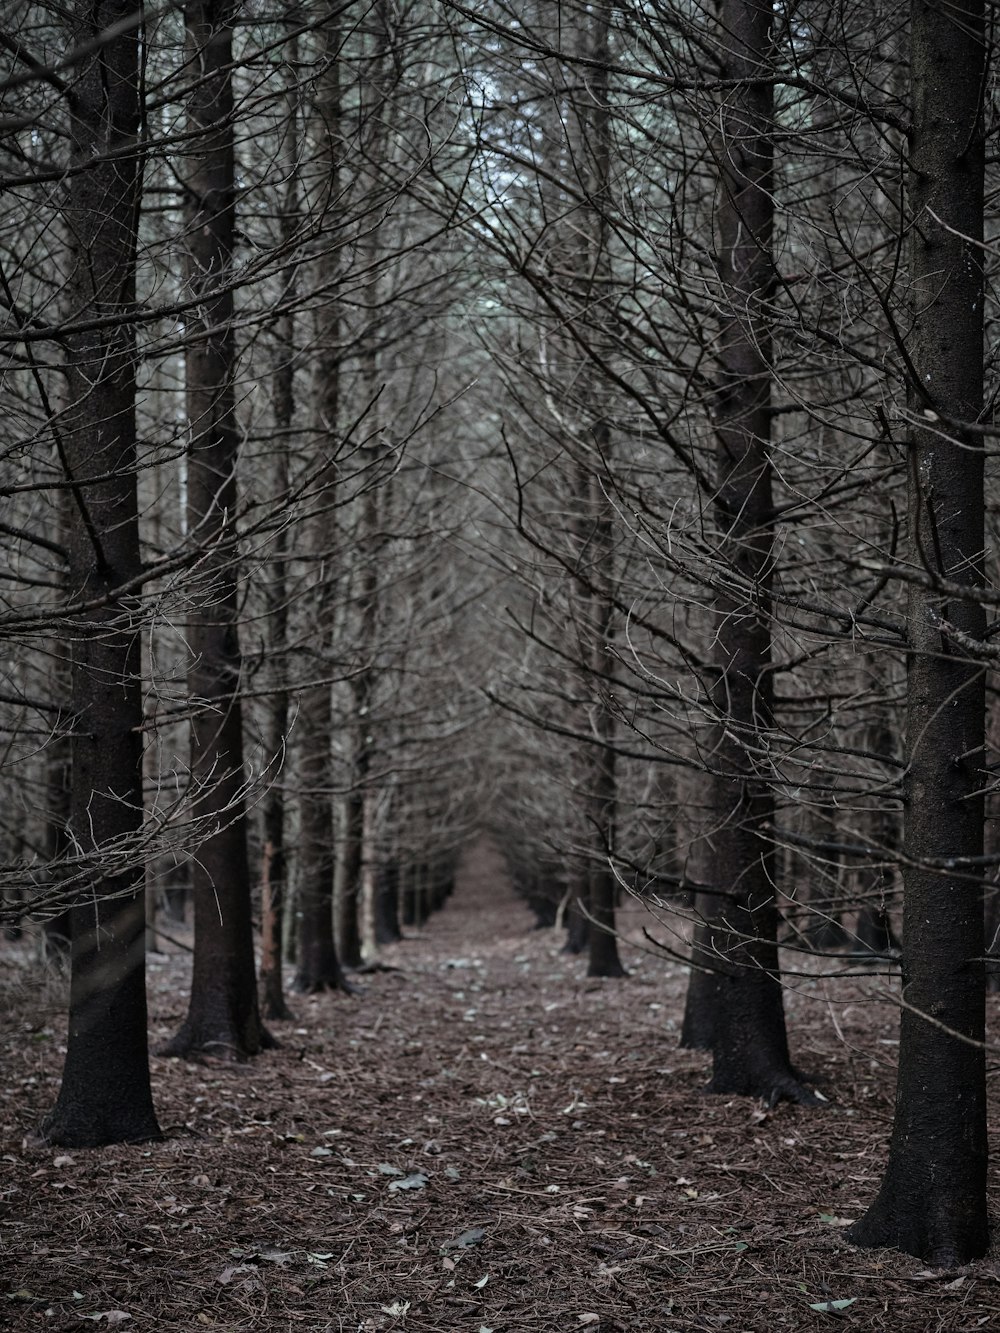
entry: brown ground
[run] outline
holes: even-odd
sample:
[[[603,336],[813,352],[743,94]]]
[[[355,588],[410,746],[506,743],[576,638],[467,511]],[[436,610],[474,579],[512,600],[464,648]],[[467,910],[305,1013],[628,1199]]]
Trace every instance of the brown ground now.
[[[467,860],[456,896],[441,915],[383,957],[395,969],[366,977],[364,997],[295,998],[296,1022],[276,1027],[284,1047],[245,1066],[154,1060],[154,1091],[166,1141],[142,1148],[66,1152],[38,1147],[29,1136],[56,1095],[63,1021],[58,986],[35,978],[14,945],[3,958],[0,1263],[0,1329],[130,1328],[425,1333],[613,1333],[618,1330],[806,1330],[844,1324],[860,1330],[1000,1330],[998,1253],[960,1273],[925,1272],[918,1260],[849,1248],[841,1228],[873,1197],[891,1117],[894,1010],[871,998],[879,983],[807,980],[789,994],[789,1022],[800,1065],[827,1073],[830,1108],[819,1111],[705,1097],[706,1060],[675,1047],[684,977],[676,967],[625,945],[628,981],[587,981],[583,962],[563,956],[553,932],[538,932],[504,880],[495,854],[483,847]],[[150,989],[156,1039],[170,1034],[183,1018],[186,959],[153,959]],[[853,1300],[842,1314],[813,1311],[811,1303]],[[636,906],[626,920],[635,939],[649,918]]]

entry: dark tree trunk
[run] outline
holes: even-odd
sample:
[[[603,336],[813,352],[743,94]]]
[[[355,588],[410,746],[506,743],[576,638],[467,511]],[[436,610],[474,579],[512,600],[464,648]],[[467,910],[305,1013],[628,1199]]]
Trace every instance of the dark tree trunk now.
[[[692,956],[693,964],[689,977],[685,1001],[685,1007],[679,1044],[684,1049],[711,1050],[713,1045],[713,1023],[717,999],[711,961],[707,952],[710,946],[711,933],[705,925],[699,922],[694,928],[692,943]]]
[[[597,787],[592,799],[592,808],[603,845],[598,859],[590,866],[589,889],[591,919],[588,942],[588,976],[597,977],[620,978],[627,975],[618,955],[615,914],[618,885],[611,861],[614,851],[617,794],[614,763],[615,753],[610,733],[613,721],[606,703],[602,702],[600,724],[605,733],[597,758],[595,778]]]
[[[329,683],[309,687],[301,699],[300,810],[300,830],[298,856],[298,963],[294,985],[297,991],[308,994],[346,988],[334,936],[334,839],[331,776],[330,738],[332,721]],[[323,671],[324,664],[317,661],[317,669]]]
[[[378,358],[379,323],[384,316],[378,281],[381,250],[380,222],[377,214],[368,222],[358,258],[367,274],[361,305],[369,313],[359,332],[359,388],[366,402],[365,428],[373,441],[363,449],[363,464],[367,477],[351,545],[358,563],[356,574],[358,624],[353,634],[354,666],[351,678],[352,716],[351,788],[347,796],[345,841],[337,907],[338,945],[344,966],[358,967],[374,944],[373,903],[371,899],[371,863],[373,856],[373,791],[370,786],[374,743],[375,660],[378,618],[378,556],[382,541],[379,531],[380,380]],[[373,0],[369,13],[371,51],[360,67],[358,90],[361,138],[365,161],[359,184],[369,198],[377,199],[380,191],[379,166],[389,149],[386,141],[384,67],[389,47],[389,15],[386,0]]]
[[[55,871],[54,878],[56,884],[63,877],[61,865],[70,848],[72,749],[69,720],[61,712],[57,718],[54,735],[46,756],[48,808],[47,815],[47,855]],[[72,935],[72,910],[67,907],[44,920],[43,927],[46,960],[60,966],[70,959]],[[61,660],[56,658],[54,681],[56,696],[64,700],[72,687],[72,673],[66,671]],[[64,509],[65,521],[69,519],[69,512]],[[72,539],[67,531],[67,544]]]
[[[194,0],[185,7],[187,54],[195,80],[187,101],[191,145],[188,161],[185,245],[187,287],[200,301],[188,318],[186,357],[190,441],[188,459],[188,526],[191,540],[203,547],[187,639],[193,656],[188,672],[188,691],[195,713],[191,726],[191,779],[195,814],[209,828],[192,861],[195,931],[195,948],[189,1014],[177,1035],[162,1049],[164,1054],[185,1056],[202,1052],[238,1059],[252,1056],[271,1043],[260,1020],[255,973],[244,783],[236,532],[238,435],[234,396],[235,350],[232,291],[226,285],[232,269],[235,222],[232,69],[232,26],[236,0]]]
[[[575,956],[588,951],[590,928],[590,879],[587,867],[582,864],[573,873],[573,881],[570,886],[565,918],[566,924],[566,938],[563,950],[567,954]]]
[[[283,839],[283,809],[281,803],[270,803],[265,811],[265,842],[263,851],[261,885],[261,951],[260,974],[261,1006],[264,1019],[288,1021],[294,1017],[285,999],[283,979],[282,950],[285,890],[286,860],[282,841],[274,841],[274,833]]]
[[[900,842],[900,819],[896,803],[881,795],[866,816],[875,864],[862,867],[859,876],[861,902],[854,930],[856,947],[884,956],[898,947],[888,907],[895,894]],[[883,770],[888,778],[892,771],[887,764],[898,756],[894,722],[888,699],[877,706],[878,711],[869,728],[869,747],[872,753],[885,763]],[[870,657],[869,670],[879,692],[888,696],[890,688],[888,676],[878,658]]]
[[[615,744],[615,721],[610,699],[613,689],[615,618],[615,550],[610,478],[612,434],[606,397],[612,390],[599,382],[582,396],[590,418],[586,424],[586,452],[578,467],[582,513],[580,561],[584,579],[580,598],[583,635],[584,691],[594,699],[592,721],[595,743],[588,753],[589,785],[586,810],[592,854],[588,869],[590,923],[587,938],[588,976],[621,977],[627,975],[619,958],[615,925],[617,883],[612,866],[615,846],[618,801]],[[610,116],[608,83],[610,4],[594,4],[580,34],[587,65],[587,86],[578,103],[579,140],[587,191],[587,251],[584,263],[581,317],[593,326],[605,356],[612,355],[607,303],[611,279],[607,216],[610,205]]]
[[[285,753],[289,729],[287,564],[289,556],[288,526],[282,522],[275,536],[268,588],[268,654],[273,667],[274,685],[268,709],[266,748],[271,766],[270,783],[264,803],[264,845],[261,884],[261,938],[260,989],[263,1017],[269,1020],[290,1020],[293,1016],[284,996],[282,944],[288,868],[285,833],[286,817],[284,781]],[[295,318],[291,305],[297,294],[297,265],[291,264],[284,271],[284,300],[288,303],[277,317],[274,328],[277,362],[272,375],[275,426],[279,441],[274,476],[274,494],[282,504],[291,490],[288,448],[281,442],[289,437],[295,414],[294,394]],[[299,221],[298,46],[297,28],[303,19],[298,7],[290,6],[285,18],[289,29],[288,60],[291,70],[285,98],[287,122],[281,140],[282,170],[287,181],[281,209],[280,228],[282,245],[291,250]]]
[[[407,894],[408,907],[403,922],[421,927],[425,922],[429,914],[428,895],[428,868],[425,862],[416,862],[411,864],[408,877]]]
[[[395,942],[402,938],[399,922],[400,899],[399,890],[399,866],[395,860],[391,860],[379,868],[376,884],[375,917],[376,941],[381,944]]]
[[[403,927],[417,925],[416,910],[415,879],[416,870],[414,865],[411,861],[405,868],[400,870],[400,922]]]
[[[70,688],[73,719],[69,824],[78,857],[90,861],[73,914],[71,990],[67,1050],[59,1095],[41,1131],[49,1143],[77,1148],[160,1137],[150,1090],[146,1023],[144,877],[139,848],[143,817],[140,646],[142,627],[135,593],[120,593],[140,575],[136,471],[134,310],[136,230],[141,179],[136,138],[139,126],[138,40],[134,30],[102,40],[95,55],[74,68],[70,129],[75,171],[69,175],[64,213],[69,253],[68,316],[74,322],[95,321],[104,327],[66,337],[67,408],[60,423],[58,446],[71,500],[67,509],[68,597],[99,606],[74,618]],[[133,14],[131,3],[75,5],[67,36],[70,49],[92,42]]]
[[[983,408],[983,272],[984,154],[983,99],[987,61],[982,0],[967,0],[957,9],[916,0],[911,7],[910,266],[910,444],[908,565],[929,575],[929,586],[909,584],[904,842],[903,993],[895,1116],[885,1176],[874,1204],[848,1234],[857,1245],[894,1247],[936,1266],[953,1267],[981,1257],[987,1250],[983,891],[974,866],[965,874],[936,868],[983,854],[984,673],[974,651],[985,630],[985,614],[975,592],[983,585],[983,454],[981,437],[937,422],[976,421]],[[934,589],[937,578],[966,586],[970,594],[948,596]]]
[[[306,520],[305,546],[315,569],[308,603],[316,649],[311,655],[309,668],[313,682],[301,693],[299,733],[300,836],[298,850],[298,954],[295,989],[306,994],[348,989],[338,956],[334,932],[334,874],[335,852],[331,742],[333,723],[329,663],[332,657],[334,582],[331,566],[330,482],[325,468],[320,474],[319,495],[311,501],[316,510]],[[334,293],[315,313],[315,336],[318,353],[312,392],[312,405],[317,441],[329,468],[340,445],[340,341],[342,321],[337,288],[339,277],[336,254],[325,248],[314,273],[317,287]],[[340,201],[338,128],[340,121],[340,31],[335,6],[327,6],[321,33],[324,64],[319,83],[315,128],[330,186],[324,200],[328,207]],[[323,217],[324,226],[331,226],[331,218]]]
[[[364,843],[363,834],[364,806],[364,791],[356,785],[349,794],[347,800],[340,883],[337,905],[337,942],[344,965],[353,968],[360,967],[362,960],[359,908]],[[360,781],[359,769],[360,755],[356,754],[354,762],[354,781]]]
[[[726,590],[716,594],[712,608],[714,681],[711,698],[715,720],[704,757],[709,771],[712,836],[706,844],[707,894],[702,895],[706,961],[715,970],[697,983],[710,1007],[713,1068],[710,1092],[812,1101],[790,1064],[778,967],[775,854],[771,837],[774,809],[765,744],[774,713],[770,623],[773,529],[770,448],[772,378],[768,304],[773,291],[773,86],[765,80],[772,68],[772,7],[761,0],[723,0],[719,14],[725,38],[724,77],[740,81],[727,95],[721,113],[718,259],[719,285],[729,321],[721,329],[716,414],[716,488],[714,500],[720,559],[727,569]]]

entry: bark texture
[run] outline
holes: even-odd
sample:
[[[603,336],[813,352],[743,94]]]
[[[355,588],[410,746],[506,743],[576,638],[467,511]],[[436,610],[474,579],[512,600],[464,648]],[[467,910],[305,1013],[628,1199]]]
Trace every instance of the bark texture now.
[[[275,535],[267,593],[268,648],[274,676],[267,720],[267,751],[272,768],[271,783],[264,802],[264,843],[261,882],[261,946],[260,979],[261,1006],[265,1020],[289,1020],[292,1016],[284,994],[282,946],[289,858],[286,847],[285,754],[289,728],[288,653],[288,593],[289,527],[283,522]],[[281,160],[286,182],[280,220],[281,242],[291,250],[299,220],[299,102],[297,84],[299,45],[296,30],[303,18],[297,8],[291,5],[285,19],[290,30],[288,60],[291,70],[285,97],[287,122],[281,141]],[[296,319],[290,304],[282,309],[274,324],[277,362],[272,377],[275,426],[278,438],[289,438],[295,415],[294,378]],[[274,493],[282,503],[291,491],[288,448],[279,446],[274,469]],[[293,301],[297,293],[297,263],[290,264],[283,273],[286,298]]]
[[[768,305],[773,293],[773,87],[765,80],[772,70],[772,6],[753,0],[723,0],[720,9],[723,76],[736,82],[723,104],[716,150],[719,168],[717,266],[726,320],[720,332],[716,426],[716,490],[713,496],[722,585],[712,604],[712,704],[715,720],[704,759],[709,772],[711,831],[705,843],[708,892],[699,896],[703,951],[697,960],[713,970],[695,983],[710,1015],[691,1016],[689,1036],[712,1042],[713,1068],[710,1092],[812,1101],[790,1064],[777,955],[776,859],[770,833],[774,810],[767,756],[767,736],[773,724],[771,613],[773,523],[770,449],[772,372]]]
[[[67,508],[68,596],[98,608],[80,613],[73,624],[70,689],[73,717],[69,811],[70,840],[82,866],[72,924],[72,971],[67,1052],[57,1101],[42,1128],[50,1144],[85,1147],[160,1137],[150,1090],[146,1028],[144,878],[137,845],[143,819],[139,605],[125,590],[140,572],[136,469],[134,326],[136,226],[141,181],[136,141],[139,123],[138,39],[134,31],[103,42],[96,54],[76,70],[69,125],[76,171],[69,175],[64,215],[70,260],[68,317],[72,322],[122,320],[120,324],[67,336],[66,345],[67,405],[56,442],[72,499]],[[67,25],[69,49],[88,42],[132,15],[131,3],[74,5]]]
[[[911,9],[912,117],[909,190],[910,336],[909,562],[928,582],[909,588],[904,846],[903,993],[895,1116],[887,1166],[877,1199],[848,1235],[859,1245],[893,1247],[945,1268],[978,1259],[987,1249],[983,922],[982,888],[975,870],[961,874],[962,859],[981,856],[983,847],[984,673],[971,648],[984,634],[985,615],[974,594],[983,584],[983,456],[981,440],[953,423],[976,421],[983,408],[983,281],[984,141],[982,101],[987,62],[982,0],[949,7],[916,0]],[[969,588],[969,595],[945,595],[934,586],[939,577]]]
[[[192,655],[187,685],[194,712],[190,737],[190,759],[195,811],[209,828],[193,860],[195,947],[189,1013],[179,1033],[164,1047],[164,1054],[185,1055],[203,1052],[240,1059],[257,1054],[269,1041],[259,1015],[254,960],[244,783],[236,530],[238,434],[234,397],[235,343],[232,290],[228,288],[234,245],[235,184],[231,84],[232,26],[236,5],[229,0],[197,0],[185,7],[187,57],[196,81],[187,98],[188,129],[192,137],[186,180],[185,266],[189,291],[200,299],[189,320],[186,360],[190,440],[188,460],[188,529],[201,551],[187,638]]]
[[[335,483],[335,461],[339,444],[341,350],[339,346],[343,322],[338,300],[339,270],[337,256],[326,247],[315,265],[316,287],[334,294],[316,313],[315,339],[319,350],[312,397],[316,434],[326,459],[320,478],[319,499],[313,498],[314,511],[306,520],[305,544],[312,566],[309,606],[316,648],[310,666],[313,682],[302,694],[300,705],[300,837],[298,853],[298,963],[294,988],[303,993],[347,989],[334,936],[334,872],[335,850],[331,740],[333,721],[329,664],[333,657],[333,597],[335,576],[331,568],[331,489]],[[329,5],[322,31],[326,62],[320,83],[316,128],[330,185],[323,199],[327,209],[339,203],[338,138],[341,109],[339,53],[341,34],[335,7]]]

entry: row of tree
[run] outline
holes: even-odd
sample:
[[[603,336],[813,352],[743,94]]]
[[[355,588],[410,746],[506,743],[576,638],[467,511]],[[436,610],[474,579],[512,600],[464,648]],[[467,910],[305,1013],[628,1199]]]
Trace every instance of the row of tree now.
[[[898,956],[892,921],[902,885],[903,1016],[896,1124],[884,1188],[854,1237],[955,1263],[985,1248],[985,912],[998,863],[990,807],[992,536],[993,246],[989,229],[992,11],[982,3],[801,3],[536,0],[378,0],[271,7],[210,0],[146,12],[124,2],[49,7],[21,0],[7,34],[0,165],[11,202],[0,242],[8,442],[3,452],[5,576],[5,919],[73,920],[70,1034],[62,1091],[45,1131],[54,1143],[134,1141],[157,1133],[149,1086],[142,960],[148,922],[179,882],[193,890],[195,944],[190,1013],[166,1050],[253,1056],[269,1041],[258,1007],[252,917],[261,915],[266,1014],[283,1017],[282,947],[293,948],[300,989],[343,988],[345,972],[444,897],[461,847],[476,828],[492,830],[543,922],[562,920],[593,975],[622,975],[613,922],[623,887],[650,903],[665,947],[692,964],[683,1040],[712,1051],[715,1091],[817,1102],[788,1053],[777,946]]]

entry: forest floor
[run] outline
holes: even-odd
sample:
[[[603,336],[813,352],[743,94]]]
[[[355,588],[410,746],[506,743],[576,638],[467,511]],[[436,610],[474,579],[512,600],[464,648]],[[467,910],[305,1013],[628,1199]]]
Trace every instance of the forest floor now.
[[[861,1330],[1000,1330],[1000,1245],[981,1263],[947,1274],[900,1255],[851,1249],[842,1229],[874,1197],[891,1121],[896,1012],[883,979],[799,979],[789,989],[786,1008],[798,1065],[825,1075],[829,1105],[819,1110],[704,1095],[708,1060],[676,1048],[685,977],[681,967],[640,949],[643,925],[665,934],[638,903],[625,912],[625,981],[588,980],[584,960],[564,956],[555,932],[538,930],[506,881],[493,848],[481,847],[465,861],[457,892],[442,913],[382,956],[389,969],[364,976],[362,996],[292,997],[296,1021],[272,1025],[283,1046],[249,1064],[153,1059],[154,1094],[165,1139],[152,1145],[69,1152],[42,1147],[33,1133],[58,1091],[64,1024],[62,985],[39,975],[23,945],[0,950],[0,1329],[60,1331],[107,1327],[363,1333],[618,1333],[625,1330],[812,1330],[842,1324]],[[184,1016],[188,958],[182,951],[150,959],[150,999],[154,1041],[170,1036]]]

